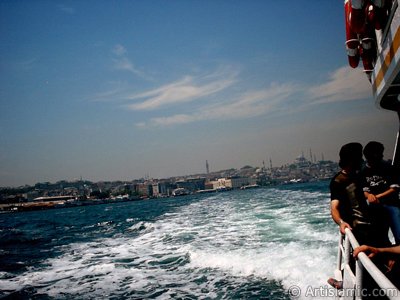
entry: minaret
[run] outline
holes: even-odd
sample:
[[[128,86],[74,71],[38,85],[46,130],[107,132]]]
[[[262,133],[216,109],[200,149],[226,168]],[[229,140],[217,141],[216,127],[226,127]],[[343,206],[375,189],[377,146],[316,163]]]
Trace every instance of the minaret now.
[[[272,165],[272,161],[270,157],[269,163],[270,161],[270,174],[272,178],[273,176]]]
[[[209,167],[208,160],[206,160],[206,171],[208,175],[209,173]]]

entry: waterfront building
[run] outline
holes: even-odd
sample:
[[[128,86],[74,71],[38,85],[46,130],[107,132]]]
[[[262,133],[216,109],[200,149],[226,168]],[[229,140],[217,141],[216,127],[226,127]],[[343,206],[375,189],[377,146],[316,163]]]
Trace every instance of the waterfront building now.
[[[61,181],[54,183],[45,182],[43,183],[38,183],[33,186],[23,186],[16,188],[0,188],[0,204],[17,203],[21,203],[31,201],[35,198],[42,197],[75,196],[75,198],[84,199],[90,198],[95,199],[104,199],[108,198],[112,195],[116,196],[128,194],[131,195],[138,195],[142,197],[157,197],[170,196],[175,188],[185,188],[191,192],[195,192],[201,190],[215,190],[219,188],[234,189],[240,188],[243,186],[256,184],[264,186],[297,182],[301,182],[330,179],[338,170],[338,164],[335,162],[322,160],[318,162],[313,162],[300,155],[292,164],[288,164],[280,167],[272,167],[272,163],[270,159],[270,168],[266,170],[264,161],[261,167],[256,167],[246,166],[240,169],[229,169],[212,172],[208,174],[196,174],[185,177],[156,180],[140,179],[132,181],[93,182],[80,180],[71,182]]]
[[[207,185],[209,188],[210,189],[214,189],[214,190],[218,189],[222,187],[228,187],[228,184],[230,187],[230,181],[228,182],[229,181],[225,178],[219,178],[219,179],[211,181],[209,181]]]
[[[177,188],[177,185],[175,184],[173,184],[169,181],[161,181],[159,182],[158,183],[158,188],[160,196],[170,196],[173,190]]]
[[[146,183],[141,183],[137,184],[136,189],[137,189],[136,191],[139,196],[149,197],[153,196],[153,185],[154,184],[145,182]]]
[[[243,186],[254,184],[256,184],[256,180],[248,177],[235,177],[237,176],[229,178],[230,182],[230,186],[229,187],[233,189],[241,188]]]
[[[26,201],[34,201],[32,200],[40,196],[40,194],[37,190],[33,190],[23,194],[21,195],[26,199],[28,200]]]
[[[177,180],[176,184],[178,188],[183,188],[191,192],[194,192],[200,190],[204,190],[205,188],[205,186],[206,178],[202,177],[200,178],[188,178],[184,180],[178,181]]]
[[[218,178],[217,180],[211,181],[209,183],[210,188],[212,184],[212,189],[216,189],[224,187],[224,188],[235,189],[242,188],[240,187],[250,185],[258,183],[256,178],[254,178],[236,176],[231,176],[233,177],[225,178]]]

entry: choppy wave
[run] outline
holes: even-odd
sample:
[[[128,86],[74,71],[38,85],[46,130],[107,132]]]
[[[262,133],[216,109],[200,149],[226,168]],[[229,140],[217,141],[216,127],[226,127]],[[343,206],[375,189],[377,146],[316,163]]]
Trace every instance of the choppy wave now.
[[[83,299],[103,298],[128,299],[226,299],[239,298],[290,299],[288,291],[294,285],[305,291],[310,287],[326,286],[326,278],[331,275],[335,261],[337,234],[329,215],[329,195],[323,191],[312,192],[299,190],[271,189],[259,189],[207,195],[190,199],[184,204],[178,202],[183,200],[158,200],[146,203],[155,209],[163,206],[162,213],[150,219],[136,217],[132,205],[139,209],[140,204],[124,203],[122,208],[127,213],[108,216],[107,220],[96,221],[89,219],[86,229],[91,235],[81,233],[73,236],[85,237],[74,242],[58,243],[53,246],[57,255],[42,259],[39,264],[27,266],[26,270],[15,273],[4,271],[0,274],[0,290],[6,293],[37,295],[60,299],[78,298]],[[111,212],[118,211],[115,206]],[[94,224],[97,229],[90,229]]]

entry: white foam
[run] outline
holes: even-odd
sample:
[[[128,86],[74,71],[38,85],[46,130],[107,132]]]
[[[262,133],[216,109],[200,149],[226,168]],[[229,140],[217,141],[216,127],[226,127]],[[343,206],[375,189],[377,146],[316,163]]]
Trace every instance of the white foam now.
[[[228,193],[215,195],[181,208],[154,222],[139,222],[133,225],[121,236],[97,240],[90,243],[75,243],[63,247],[64,255],[44,261],[44,267],[39,267],[18,277],[0,281],[0,287],[10,290],[18,286],[41,286],[40,291],[53,297],[62,294],[99,296],[123,294],[133,290],[144,295],[155,288],[176,285],[177,289],[171,288],[158,298],[166,299],[177,291],[202,298],[206,297],[213,298],[217,297],[221,287],[217,283],[223,276],[231,276],[244,283],[249,276],[255,276],[261,280],[278,282],[286,290],[295,285],[304,290],[309,286],[316,287],[325,285],[327,278],[331,275],[335,260],[337,235],[333,231],[334,226],[326,225],[330,217],[325,194],[272,190],[258,190],[251,199],[239,199]],[[321,224],[309,222],[310,217],[314,220],[321,220]],[[311,206],[307,199],[309,195],[314,199]],[[206,275],[208,281],[196,280]],[[132,222],[135,220],[127,217],[126,222]]]
[[[147,222],[141,221],[137,223],[128,228],[128,233],[129,231],[136,232],[142,234],[150,233],[151,232],[154,230],[154,224]]]

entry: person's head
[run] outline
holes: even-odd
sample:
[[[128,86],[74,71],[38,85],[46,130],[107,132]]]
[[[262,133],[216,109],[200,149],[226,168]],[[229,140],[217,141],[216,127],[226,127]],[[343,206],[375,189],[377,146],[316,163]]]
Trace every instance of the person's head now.
[[[361,169],[362,163],[362,146],[360,143],[352,142],[354,143],[349,143],[342,146],[339,153],[340,160],[339,162],[339,166],[343,169],[347,169],[353,171],[355,171]]]
[[[383,157],[384,148],[383,144],[380,143],[375,141],[370,141],[364,148],[363,153],[369,165],[378,163],[382,161]]]

